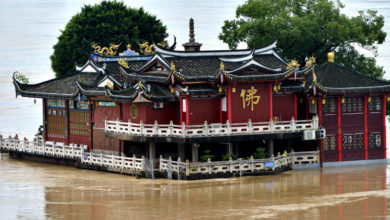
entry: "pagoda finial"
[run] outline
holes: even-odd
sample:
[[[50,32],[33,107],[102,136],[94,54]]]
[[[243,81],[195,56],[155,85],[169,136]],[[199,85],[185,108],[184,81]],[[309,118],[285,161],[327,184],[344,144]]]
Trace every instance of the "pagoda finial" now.
[[[195,37],[194,30],[194,22],[193,18],[190,18],[189,25],[190,30],[189,31],[189,38],[190,36],[189,42],[195,42],[195,38],[193,37]]]
[[[195,41],[194,26],[194,22],[193,18],[190,18],[189,25],[189,42],[183,44],[183,46],[185,49],[185,51],[189,51],[193,52],[196,51],[200,51],[200,47],[203,45]]]

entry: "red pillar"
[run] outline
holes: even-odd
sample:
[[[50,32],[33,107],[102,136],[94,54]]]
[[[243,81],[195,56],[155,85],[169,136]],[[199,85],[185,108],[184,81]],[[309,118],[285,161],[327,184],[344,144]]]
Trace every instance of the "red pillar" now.
[[[383,154],[383,158],[386,158],[386,94],[383,94],[382,99],[382,126],[383,124],[382,139]]]
[[[69,145],[70,141],[70,120],[69,116],[70,118],[69,107],[69,100],[65,100],[65,104],[66,120],[65,124],[66,126],[66,137],[65,144],[68,145]]]
[[[227,89],[227,110],[229,123],[232,123],[232,106],[231,95],[232,97],[231,90],[231,86],[232,85],[228,84]]]
[[[186,125],[189,125],[190,123],[189,116],[190,116],[189,101],[189,97],[187,94],[186,99]]]
[[[269,83],[269,116],[270,120],[272,119],[273,115],[273,103],[272,94],[273,96],[272,91],[272,83]]]
[[[182,125],[183,121],[183,97],[180,97],[180,125]]]
[[[341,99],[340,95],[337,99],[337,159],[338,161],[342,161],[342,144],[341,139],[342,141],[341,130]]]
[[[224,97],[220,97],[220,120],[219,118],[220,123],[223,123],[223,113],[222,109],[223,101],[222,102],[223,98]]]
[[[367,95],[365,95],[364,98],[364,110],[363,114],[364,118],[363,117],[364,123],[364,160],[368,160],[368,130],[367,119],[368,114],[367,99]]]
[[[46,121],[47,121],[46,117],[47,115],[46,100],[45,98],[42,99],[43,111],[43,138],[45,142],[47,139],[47,125]]]
[[[322,123],[322,97],[318,97],[317,99],[318,115],[318,122],[320,126]],[[322,165],[324,161],[323,157],[324,159],[323,144],[323,139],[320,139],[318,142],[320,150],[320,162]]]
[[[294,119],[297,120],[297,95],[298,94],[294,93]]]
[[[93,115],[93,111],[94,107],[95,107],[93,102],[92,101],[89,105],[89,110],[88,108],[89,114],[89,147],[88,151],[91,152],[93,148],[93,122],[94,124]]]

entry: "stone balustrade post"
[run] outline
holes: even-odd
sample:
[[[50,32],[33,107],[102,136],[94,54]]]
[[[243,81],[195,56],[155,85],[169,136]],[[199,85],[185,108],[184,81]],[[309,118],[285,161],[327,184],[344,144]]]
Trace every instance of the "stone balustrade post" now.
[[[314,117],[313,115],[312,124],[313,129],[317,129],[318,127],[318,115],[315,115]]]
[[[103,164],[103,154],[104,153],[100,152],[100,166],[104,165]]]
[[[136,156],[137,155],[133,154],[133,170],[136,170]]]
[[[208,125],[207,121],[204,121],[204,126],[203,131],[204,129],[204,133],[207,137],[208,133]]]
[[[63,144],[62,147],[62,157],[65,157],[65,144]]]
[[[124,161],[125,157],[122,153],[121,158],[121,168],[123,171],[124,167]]]
[[[187,158],[186,163],[186,171],[185,169],[186,173],[186,176],[189,176],[190,174],[189,161]]]
[[[163,171],[162,167],[163,169],[162,163],[163,157],[164,156],[160,155],[159,160],[159,171],[161,172]]]
[[[131,120],[129,118],[128,123],[128,129],[127,134],[131,134],[131,126],[132,128],[131,124]]]
[[[114,167],[115,166],[114,155],[112,151],[112,157],[111,155],[112,162],[111,166]]]
[[[154,125],[154,135],[158,135],[158,122],[159,121],[155,120]]]
[[[146,169],[145,162],[145,158],[143,154],[141,159],[142,167],[142,171],[146,172],[147,170]]]
[[[293,118],[292,116],[290,124],[292,131],[295,131],[296,129],[296,124],[294,116]]]
[[[231,132],[230,131],[230,124],[228,119],[226,122],[226,132],[229,136]]]
[[[143,129],[144,125],[142,119],[140,122],[140,135],[144,134],[143,133]]]
[[[254,159],[253,155],[250,156],[251,164],[251,172],[254,172],[255,162],[254,164]]]
[[[186,135],[186,126],[185,122],[182,122],[182,137],[185,137]]]
[[[208,173],[211,174],[211,160],[209,157],[207,161],[208,165]]]
[[[229,170],[231,174],[233,172],[233,168],[232,170],[233,167],[233,165],[232,162],[233,164],[232,158],[233,157],[229,156]]]
[[[168,134],[170,136],[172,136],[173,132],[173,121],[171,120],[169,125]]]
[[[248,120],[248,124],[247,125],[249,134],[252,134],[252,122],[250,118]]]
[[[274,130],[275,124],[272,118],[271,119],[269,123],[270,127],[270,132],[273,132]]]
[[[180,172],[180,164],[181,160],[180,157],[178,157],[177,162],[177,169],[178,175]]]

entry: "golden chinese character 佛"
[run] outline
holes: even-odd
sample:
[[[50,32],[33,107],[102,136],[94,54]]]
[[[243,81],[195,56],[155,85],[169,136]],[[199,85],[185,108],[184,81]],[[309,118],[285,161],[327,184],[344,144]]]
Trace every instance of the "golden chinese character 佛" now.
[[[253,111],[253,107],[254,105],[259,103],[260,97],[261,96],[255,96],[258,90],[253,87],[255,86],[251,86],[251,88],[247,90],[242,88],[240,96],[242,98],[243,108],[244,109],[249,106],[251,106],[251,111]]]

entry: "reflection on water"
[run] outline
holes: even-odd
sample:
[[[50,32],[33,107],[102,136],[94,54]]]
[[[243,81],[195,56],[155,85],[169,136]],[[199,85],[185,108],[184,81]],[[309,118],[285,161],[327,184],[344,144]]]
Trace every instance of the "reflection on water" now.
[[[290,171],[276,175],[253,177],[193,181],[180,181],[137,179],[133,177],[107,173],[8,159],[2,159],[0,163],[0,214],[7,218],[40,218],[44,216],[56,219],[62,218],[93,219],[109,218],[114,219],[152,219],[254,219],[258,218],[321,219],[385,218],[387,214],[387,199],[390,195],[387,185],[387,165],[361,167],[336,168],[296,171]]]

